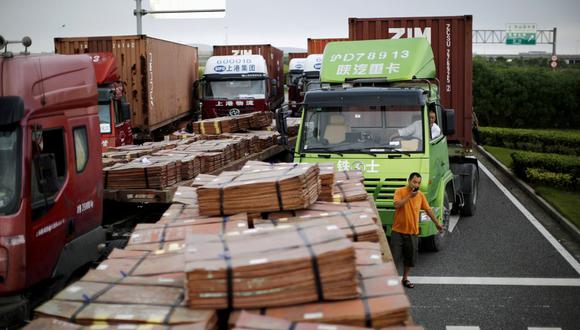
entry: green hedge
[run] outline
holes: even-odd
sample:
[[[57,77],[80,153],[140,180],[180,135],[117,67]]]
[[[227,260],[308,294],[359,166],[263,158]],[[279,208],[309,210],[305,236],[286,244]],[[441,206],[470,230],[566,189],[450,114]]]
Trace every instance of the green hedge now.
[[[525,180],[532,183],[549,186],[557,188],[562,188],[572,190],[579,190],[580,186],[580,178],[574,178],[571,174],[561,173],[557,173],[536,168],[527,168],[525,171]]]
[[[481,126],[525,128],[550,128],[567,129],[580,127],[580,70],[573,68],[552,70],[547,66],[525,66],[494,62],[480,57],[475,57],[473,63],[473,105]]]
[[[567,131],[559,130],[544,130],[522,129],[513,129],[490,127],[480,127],[480,143],[487,145],[544,153],[551,153],[580,156],[580,130],[571,130]]]
[[[542,181],[551,182],[555,185],[576,189],[578,181],[580,177],[580,157],[576,156],[561,155],[555,154],[547,154],[523,151],[518,151],[511,154],[513,162],[512,167],[515,174],[519,177],[530,182],[540,182]]]

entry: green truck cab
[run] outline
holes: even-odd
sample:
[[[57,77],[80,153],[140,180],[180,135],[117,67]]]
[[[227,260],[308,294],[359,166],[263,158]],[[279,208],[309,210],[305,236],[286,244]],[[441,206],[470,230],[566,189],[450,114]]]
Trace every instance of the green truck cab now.
[[[321,75],[321,89],[310,91],[305,94],[301,124],[294,154],[294,162],[321,163],[335,163],[338,170],[361,170],[364,174],[366,191],[374,197],[386,234],[390,235],[394,212],[393,198],[396,189],[405,185],[411,172],[419,172],[422,176],[421,190],[444,227],[448,227],[451,212],[456,211],[468,217],[475,212],[477,197],[478,169],[476,159],[462,146],[449,146],[447,138],[455,132],[455,110],[443,108],[440,103],[433,52],[426,38],[412,39],[353,41],[329,43],[324,51]],[[439,233],[429,217],[422,212],[419,219],[421,244],[428,249],[437,251],[444,246],[447,231]],[[429,124],[429,111],[435,112],[440,132],[436,137]]]

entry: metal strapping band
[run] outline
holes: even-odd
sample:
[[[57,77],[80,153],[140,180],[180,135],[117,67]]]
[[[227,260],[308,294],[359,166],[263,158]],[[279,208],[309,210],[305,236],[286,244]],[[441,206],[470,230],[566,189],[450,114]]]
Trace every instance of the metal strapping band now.
[[[304,242],[308,250],[311,257],[311,263],[317,292],[318,300],[322,301],[324,298],[322,284],[318,262],[318,261],[311,244],[308,239],[307,235],[304,232],[302,226],[296,225],[296,229],[299,235]]]
[[[228,310],[232,310],[234,306],[233,287],[233,271],[231,261],[231,257],[229,249],[227,243],[222,235],[220,235],[220,239],[224,248],[224,252],[222,256],[221,256],[226,262],[227,269],[226,270],[227,282],[226,280],[227,286],[227,306]]]
[[[280,184],[278,180],[277,179],[275,183],[276,187],[276,191],[278,200],[279,209],[281,212],[284,208],[283,207],[283,201],[281,193]]]
[[[369,328],[372,328],[372,315],[370,310],[370,306],[368,301],[368,297],[364,283],[364,280],[361,274],[362,273],[358,273],[359,286],[360,286],[362,292],[361,300],[363,304],[365,315],[365,326]]]
[[[358,235],[356,231],[356,229],[354,225],[350,220],[347,215],[344,211],[340,211],[341,216],[345,219],[352,232],[353,236],[352,238],[353,242],[358,242]]]
[[[225,234],[226,232],[227,227],[227,223],[230,219],[230,217],[229,216],[225,216],[224,218],[223,216],[222,223],[222,234]]]
[[[185,295],[183,291],[182,291],[176,300],[174,301],[169,310],[163,321],[163,324],[166,325],[170,325],[171,317],[177,307],[182,303],[185,298]]]
[[[159,249],[162,249],[164,245],[165,241],[165,239],[168,227],[169,227],[169,224],[165,224],[163,227],[160,239],[160,242]]]
[[[149,184],[148,171],[146,167],[144,167],[144,172],[146,184],[146,188],[148,189],[150,188]]]

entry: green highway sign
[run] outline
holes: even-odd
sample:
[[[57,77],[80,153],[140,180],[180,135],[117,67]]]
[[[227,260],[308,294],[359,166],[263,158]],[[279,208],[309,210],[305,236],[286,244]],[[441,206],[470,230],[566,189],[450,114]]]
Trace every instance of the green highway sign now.
[[[506,45],[536,45],[536,23],[510,23],[506,25]]]

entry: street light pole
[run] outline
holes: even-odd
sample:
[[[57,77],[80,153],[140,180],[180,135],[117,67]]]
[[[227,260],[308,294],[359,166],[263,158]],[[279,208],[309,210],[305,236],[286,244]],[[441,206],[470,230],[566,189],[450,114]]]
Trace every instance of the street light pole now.
[[[188,13],[204,13],[221,12],[225,12],[225,9],[215,9],[193,10],[176,10],[154,11],[149,11],[142,9],[142,0],[136,0],[136,8],[134,11],[134,15],[136,16],[137,26],[137,34],[140,35],[142,34],[142,17],[148,14],[167,14]]]

